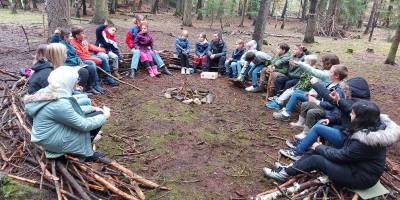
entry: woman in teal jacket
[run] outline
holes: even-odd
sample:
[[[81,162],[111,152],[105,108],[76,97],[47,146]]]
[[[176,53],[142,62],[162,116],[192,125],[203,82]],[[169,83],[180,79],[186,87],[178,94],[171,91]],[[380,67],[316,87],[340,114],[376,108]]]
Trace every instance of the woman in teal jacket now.
[[[43,147],[45,151],[46,158],[55,158],[63,156],[66,153],[76,155],[89,161],[105,156],[104,154],[93,151],[91,139],[95,136],[94,129],[98,132],[100,127],[105,124],[110,115],[110,108],[104,107],[103,109],[90,106],[79,106],[76,100],[72,96],[71,92],[78,80],[78,74],[76,69],[70,67],[62,66],[52,71],[48,79],[49,86],[40,90],[33,95],[28,95],[24,97],[25,109],[29,116],[33,118],[31,141]],[[86,117],[86,114],[96,112],[97,110],[97,115],[90,117]]]

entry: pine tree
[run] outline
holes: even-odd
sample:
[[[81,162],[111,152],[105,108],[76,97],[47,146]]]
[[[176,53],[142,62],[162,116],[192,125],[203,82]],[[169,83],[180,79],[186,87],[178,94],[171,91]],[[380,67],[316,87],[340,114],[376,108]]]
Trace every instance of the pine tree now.
[[[95,0],[94,3],[94,15],[92,19],[92,23],[100,24],[105,22],[103,21],[106,20],[108,17],[108,4],[106,0]]]
[[[266,26],[266,22],[268,14],[271,1],[272,0],[261,0],[260,5],[261,3],[260,7],[256,21],[253,35],[253,39],[257,42],[257,49],[260,50],[262,49],[263,42],[263,38]]]

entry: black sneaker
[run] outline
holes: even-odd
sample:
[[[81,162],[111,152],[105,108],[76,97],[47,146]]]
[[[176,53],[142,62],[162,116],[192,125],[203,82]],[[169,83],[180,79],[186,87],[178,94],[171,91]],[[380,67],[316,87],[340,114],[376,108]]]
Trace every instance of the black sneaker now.
[[[294,149],[288,148],[290,149],[281,149],[280,148],[279,153],[282,155],[294,161],[296,161],[300,159],[301,159],[301,154],[300,154]]]
[[[106,156],[106,155],[100,152],[93,152],[95,153],[91,156],[85,158],[84,161],[85,162],[95,162],[99,160],[101,158],[105,158]]]
[[[295,149],[300,142],[299,140],[286,140],[286,145],[290,148]]]

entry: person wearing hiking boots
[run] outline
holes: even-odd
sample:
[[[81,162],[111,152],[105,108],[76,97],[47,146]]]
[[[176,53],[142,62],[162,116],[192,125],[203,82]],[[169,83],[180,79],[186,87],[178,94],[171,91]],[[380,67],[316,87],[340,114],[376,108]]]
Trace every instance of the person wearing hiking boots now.
[[[263,68],[259,73],[260,77],[258,85],[256,88],[260,88],[257,90],[261,90],[264,86],[268,76],[272,74],[272,85],[269,86],[272,92],[273,95],[274,91],[274,86],[273,84],[275,79],[279,76],[283,76],[287,75],[288,70],[289,66],[289,61],[291,57],[290,48],[286,43],[282,43],[278,45],[277,52],[278,55],[276,56],[272,59],[271,65],[266,68]],[[248,89],[251,91],[252,87]]]
[[[300,79],[296,85],[295,86],[285,90],[282,94],[276,97],[277,96],[275,96],[268,101],[265,105],[267,107],[273,109],[280,110],[281,108],[284,104],[292,95],[296,90],[298,90],[306,92],[312,89],[312,85],[310,81],[312,77],[310,73],[306,72],[304,72],[300,77]],[[316,55],[306,55],[304,58],[304,63],[309,65],[313,67],[315,67],[318,60],[316,59],[318,59]],[[321,81],[322,80],[318,79],[320,83]]]
[[[177,38],[176,37],[175,46],[176,52],[180,61],[182,74],[190,74],[191,69],[190,68],[189,62],[190,46],[188,38],[189,34],[189,33],[187,30],[183,30],[181,36]]]
[[[111,70],[109,65],[109,61],[107,57],[108,56],[101,56],[102,55],[106,53],[105,49],[100,47],[96,47],[95,45],[89,43],[85,39],[84,29],[82,27],[78,26],[73,26],[71,29],[72,36],[73,38],[70,42],[73,47],[75,48],[76,52],[82,60],[90,60],[95,62],[96,64],[101,66],[101,68],[109,74],[111,73]],[[107,75],[105,77],[105,81],[108,85],[113,86],[119,86],[118,82],[114,80],[111,76]],[[94,54],[96,54],[92,56],[91,52]],[[97,54],[101,55],[99,56]]]
[[[262,90],[258,86],[258,74],[262,69],[270,64],[271,60],[272,57],[268,55],[268,54],[261,51],[250,51],[245,54],[245,58],[244,59],[246,63],[249,63],[250,67],[250,69],[248,73],[251,77],[252,79],[252,85],[244,89],[247,91],[250,92],[257,92]]]
[[[226,73],[229,78],[237,78],[241,70],[240,60],[246,50],[244,47],[244,41],[240,39],[236,41],[236,48],[232,53],[232,54],[231,58],[227,59],[225,62]]]
[[[200,33],[199,38],[195,45],[195,53],[193,63],[193,71],[196,72],[198,68],[202,69],[206,62],[206,55],[209,43],[208,43],[206,34],[204,33]]]
[[[380,109],[375,103],[367,101],[359,101],[353,105],[351,115],[351,122],[348,128],[342,133],[336,133],[326,132],[321,136],[334,147],[329,146],[318,143],[310,145],[311,152],[306,154],[289,166],[283,166],[273,169],[267,167],[263,168],[263,172],[266,177],[274,179],[283,182],[287,181],[289,178],[298,174],[315,171],[320,172],[328,176],[329,180],[337,187],[363,190],[374,186],[379,180],[385,169],[385,164],[387,148],[398,141],[400,137],[400,127],[386,115],[380,113]]]
[[[122,61],[122,56],[121,56],[119,48],[118,43],[115,36],[117,29],[115,26],[109,25],[107,19],[106,21],[105,19],[104,24],[100,24],[96,29],[96,40],[95,44],[96,46],[104,48],[106,51],[105,55],[98,55],[104,57],[107,55],[112,64],[112,73],[116,78],[120,79],[122,78],[118,71],[119,66],[119,62]]]
[[[88,72],[88,79],[87,83],[88,87],[86,90],[84,87],[84,92],[87,92],[95,94],[100,94],[98,93],[104,94],[106,91],[100,84],[99,78],[96,67],[96,63],[94,61],[90,60],[81,60],[81,59],[77,54],[74,47],[70,44],[72,37],[70,30],[66,29],[61,29],[60,32],[60,43],[66,46],[67,50],[67,58],[64,64],[64,65],[69,66],[85,66]]]
[[[214,33],[213,38],[210,42],[208,48],[206,55],[206,63],[203,68],[203,71],[210,71],[210,69],[212,65],[217,65],[218,67],[218,72],[222,75],[226,74],[225,73],[225,66],[224,66],[226,58],[227,50],[227,46],[225,42],[222,38],[222,34],[223,33],[219,32],[218,33]]]
[[[72,95],[72,91],[78,81],[78,74],[76,69],[66,66],[62,66],[53,70],[50,74],[48,78],[49,85],[32,95],[27,95],[24,97],[25,111],[33,120],[31,142],[39,145],[44,149],[46,158],[56,158],[64,156],[64,154],[70,154],[78,156],[86,161],[94,161],[106,155],[98,152],[94,152],[92,146],[92,140],[97,135],[100,130],[101,126],[105,124],[110,116],[110,109],[106,107],[101,108],[89,106],[80,106]],[[102,112],[90,118],[85,115],[97,111]]]

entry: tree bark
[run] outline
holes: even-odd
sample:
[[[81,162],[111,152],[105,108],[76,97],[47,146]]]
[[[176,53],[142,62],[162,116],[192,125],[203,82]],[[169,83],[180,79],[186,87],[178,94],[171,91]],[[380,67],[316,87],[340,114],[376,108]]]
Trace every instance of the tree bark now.
[[[309,0],[304,0],[302,10],[302,14],[301,18],[302,22],[304,20],[306,20],[307,13],[308,1]]]
[[[79,0],[75,0],[75,4],[74,2],[75,8],[75,16],[76,18],[80,18],[80,13],[81,3],[83,3]]]
[[[32,0],[32,5],[33,9],[38,9],[37,4],[37,0]]]
[[[49,35],[53,34],[54,30],[59,27],[62,28],[69,28],[70,24],[70,17],[69,2],[64,0],[49,0],[47,1],[46,2],[46,6],[48,25],[48,33]]]
[[[257,49],[260,50],[262,49],[264,34],[266,26],[266,22],[268,14],[271,1],[272,0],[261,0],[260,5],[260,7],[257,18],[256,19],[254,31],[253,35],[253,39],[257,42]]]
[[[374,13],[374,17],[370,33],[368,41],[371,42],[374,30],[377,25],[377,22],[379,17],[379,13],[380,13],[378,8],[380,7],[379,2],[379,0],[375,0],[378,1],[377,8],[377,10],[375,14]]]
[[[24,10],[31,10],[30,4],[29,0],[23,0],[24,6]]]
[[[307,43],[313,43],[315,42],[314,37],[316,22],[316,11],[318,0],[310,0],[310,5],[309,12],[307,18],[307,24],[304,38],[304,42]]]
[[[369,33],[372,26],[374,22],[375,17],[378,7],[379,0],[378,2],[378,0],[374,0],[373,7],[372,7],[368,22],[368,23],[364,32],[364,34],[368,34]]]
[[[390,19],[392,14],[393,14],[393,6],[394,0],[390,0],[388,8],[388,10],[384,23],[385,27],[389,27],[390,23]]]
[[[318,16],[322,17],[325,16],[326,11],[326,7],[328,2],[327,0],[320,0],[318,4],[318,10],[317,8],[318,12]]]
[[[247,5],[247,0],[243,0],[242,9],[241,17],[241,21],[239,27],[244,27],[244,21],[246,13]]]
[[[184,0],[184,6],[183,21],[183,25],[186,26],[192,26],[192,9],[193,5],[192,4],[192,0]]]
[[[151,14],[157,14],[159,11],[158,12],[159,8],[159,1],[161,0],[154,0],[154,2],[152,6],[151,12],[153,13]]]
[[[94,15],[91,22],[94,23],[99,24],[104,23],[104,20],[108,18],[108,4],[106,0],[95,0],[94,3]]]
[[[400,41],[400,23],[398,23],[396,30],[396,32],[392,42],[390,50],[388,56],[385,61],[385,64],[395,64],[396,53],[397,53]]]
[[[109,6],[109,10],[110,14],[114,14],[116,13],[117,3],[119,3],[115,0],[108,0]]]
[[[94,0],[88,0],[89,2],[89,7],[88,5],[89,8],[93,8]]]
[[[12,14],[17,14],[17,9],[16,0],[11,0],[10,2],[11,6],[10,4],[10,9]]]
[[[22,1],[20,0],[16,0],[16,5],[18,9],[23,9]]]
[[[337,6],[338,0],[330,0],[329,3],[329,4],[326,17],[325,20],[326,25],[324,29],[327,34],[328,32],[328,36],[331,36],[335,29],[337,18],[336,13],[337,15]]]
[[[177,0],[176,2],[176,6],[175,15],[178,16],[182,16],[183,10],[183,8],[184,0]]]
[[[202,0],[198,0],[196,11],[197,13],[197,20],[203,20],[203,11],[201,10],[204,6],[204,1]]]
[[[82,14],[83,16],[87,16],[87,9],[86,4],[86,0],[82,0]]]
[[[282,19],[285,18],[287,10],[288,4],[288,0],[285,0],[285,2],[282,12],[281,17]]]
[[[270,16],[274,16],[276,8],[276,0],[272,0],[272,5],[271,12],[269,14]]]

